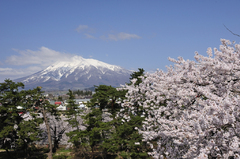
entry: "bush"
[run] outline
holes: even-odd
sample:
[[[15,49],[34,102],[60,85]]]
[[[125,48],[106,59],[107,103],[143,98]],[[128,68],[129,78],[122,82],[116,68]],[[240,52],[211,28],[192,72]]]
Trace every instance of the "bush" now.
[[[67,155],[63,154],[56,154],[58,155],[54,155],[53,158],[54,159],[67,159],[69,157]]]

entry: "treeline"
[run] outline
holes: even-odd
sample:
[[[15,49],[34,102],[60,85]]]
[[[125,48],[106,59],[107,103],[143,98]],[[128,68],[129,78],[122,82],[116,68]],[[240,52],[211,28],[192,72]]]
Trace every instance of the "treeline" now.
[[[72,92],[74,94],[72,95],[85,96],[92,96],[92,91],[90,90],[76,90]]]
[[[69,90],[68,94],[69,98],[67,101],[69,109],[65,113],[65,118],[60,117],[61,114],[57,110],[55,105],[51,105],[44,95],[40,87],[30,90],[24,90],[24,85],[21,83],[16,83],[8,79],[4,83],[0,83],[0,142],[1,148],[6,150],[9,158],[16,158],[20,157],[29,158],[33,157],[34,142],[35,143],[47,138],[49,147],[48,158],[52,159],[54,153],[59,146],[59,143],[64,140],[73,146],[74,156],[78,158],[148,158],[147,152],[149,151],[146,143],[142,141],[142,137],[135,128],[140,127],[144,117],[138,116],[142,111],[136,114],[129,114],[122,109],[122,104],[126,97],[127,90],[119,90],[111,86],[101,85],[95,87],[95,94],[92,94],[92,91],[73,91]],[[75,94],[82,95],[92,95],[92,99],[87,105],[88,111],[81,110],[75,102]],[[143,75],[144,70],[140,68],[138,72],[134,72],[131,76],[131,80],[135,78],[141,83],[139,76]],[[10,153],[9,149],[14,149],[14,153]],[[57,128],[56,125],[65,125]],[[22,157],[19,152],[24,152]],[[65,133],[68,138],[63,137]],[[44,125],[44,128],[40,127],[40,125]],[[21,109],[17,108],[21,105]]]
[[[74,130],[65,134],[70,138],[69,142],[71,142],[74,146],[75,157],[80,158],[140,158],[144,159],[149,158],[147,152],[151,151],[149,146],[147,146],[147,143],[142,140],[142,135],[138,133],[137,127],[141,127],[144,117],[139,115],[144,111],[140,107],[138,112],[133,114],[128,112],[123,109],[123,104],[126,99],[127,89],[117,89],[111,86],[100,85],[95,87],[95,94],[93,94],[92,98],[88,104],[91,111],[81,116],[85,129],[80,129],[80,125],[78,120],[78,116],[79,112],[74,111],[77,106],[74,102],[74,97],[73,93],[70,89],[68,95],[70,96],[68,103],[71,111],[69,111],[71,117],[71,121],[70,123]],[[141,77],[144,73],[144,69],[139,69],[139,71],[132,74],[130,80],[134,79],[138,82],[134,84],[137,86],[141,81],[140,75]],[[137,102],[134,107],[138,107]],[[132,84],[131,80],[129,84]]]

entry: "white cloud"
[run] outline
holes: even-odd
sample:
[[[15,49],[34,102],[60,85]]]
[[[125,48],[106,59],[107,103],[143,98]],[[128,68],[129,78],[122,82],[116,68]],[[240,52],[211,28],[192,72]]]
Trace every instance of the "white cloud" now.
[[[95,31],[96,30],[87,26],[89,25],[80,25],[75,29],[78,33],[94,33]],[[88,35],[90,34],[87,34]],[[85,34],[85,35],[86,35],[86,34]]]
[[[41,47],[40,49],[36,51],[30,50],[22,50],[12,49],[15,51],[19,53],[19,55],[13,55],[7,58],[6,63],[12,65],[32,65],[30,64],[38,65],[42,67],[45,67],[51,65],[53,62],[60,61],[63,59],[69,59],[73,56],[72,54],[62,53],[45,47]]]
[[[3,68],[3,65],[0,69],[0,81],[2,81],[7,78],[14,79],[26,76],[35,73],[44,69],[54,63],[58,61],[67,61],[71,60],[72,57],[77,55],[60,52],[45,47],[41,47],[40,49],[36,51],[30,50],[22,50],[12,49],[14,50],[19,54],[10,56],[6,59],[5,64],[9,66],[6,68]],[[9,68],[10,65],[11,68]]]
[[[121,32],[117,34],[108,34],[108,37],[102,36],[101,37],[102,39],[107,40],[115,40],[113,41],[123,40],[136,39],[140,39],[141,37],[135,34],[130,34],[122,32]]]
[[[100,36],[100,39],[107,40],[111,40],[116,41],[121,40],[138,39],[142,38],[139,35],[126,33],[124,32],[119,32],[121,33],[113,34],[109,34],[106,36],[104,35]],[[79,25],[75,30],[79,33],[84,34],[86,38],[91,39],[97,39],[96,37],[92,35],[95,31],[95,29],[87,27],[89,26],[87,25]],[[90,33],[92,34],[90,36],[89,32]]]
[[[97,38],[91,35],[86,33],[87,34],[84,34],[86,38],[91,39],[95,39]]]
[[[34,66],[30,66],[26,68],[15,68],[17,69],[9,68],[0,68],[0,82],[4,82],[3,81],[8,78],[12,80],[23,77],[29,75],[30,75],[39,71],[43,69],[40,67]]]
[[[11,71],[13,69],[11,68],[0,68],[0,73],[3,72],[7,71]]]
[[[132,39],[140,39],[141,37],[135,34],[130,34],[122,32],[118,34],[118,38],[121,40],[130,39],[134,38]]]
[[[17,77],[23,75],[21,76],[26,76],[24,75],[29,74],[36,73],[36,72],[41,70],[41,67],[34,66],[30,66],[26,68],[19,68],[15,69],[11,68],[0,68],[0,75],[6,76],[10,75],[8,76],[15,76]]]
[[[86,31],[89,27],[86,25],[79,25],[76,29],[76,31],[80,33],[81,32]]]

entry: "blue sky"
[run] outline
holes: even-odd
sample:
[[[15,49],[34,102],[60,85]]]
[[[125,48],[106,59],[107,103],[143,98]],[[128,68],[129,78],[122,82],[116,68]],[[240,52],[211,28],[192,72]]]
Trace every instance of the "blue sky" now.
[[[240,0],[143,0],[64,0],[0,0],[0,82],[7,78],[14,79],[32,74],[45,68],[54,62],[68,58],[77,55],[86,58],[93,58],[111,64],[117,65],[130,70],[137,70],[137,68],[143,68],[147,71],[153,71],[159,68],[165,70],[165,66],[173,63],[168,61],[168,57],[176,58],[181,56],[185,59],[194,60],[194,52],[197,51],[204,56],[208,47],[219,48],[221,38],[227,39],[233,41],[240,42],[240,38],[231,34],[224,26],[224,24],[235,33],[240,34]]]

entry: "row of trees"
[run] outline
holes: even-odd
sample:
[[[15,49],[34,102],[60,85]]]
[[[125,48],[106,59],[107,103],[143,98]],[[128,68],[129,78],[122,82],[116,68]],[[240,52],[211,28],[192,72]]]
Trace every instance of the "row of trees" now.
[[[127,115],[128,112],[122,109],[121,105],[126,98],[125,97],[127,90],[118,90],[113,87],[104,85],[100,85],[95,87],[95,93],[88,106],[91,108],[91,111],[81,116],[84,121],[82,122],[86,129],[76,129],[66,134],[70,137],[70,141],[74,146],[78,157],[85,158],[93,158],[98,156],[102,156],[103,158],[107,158],[110,156],[117,156],[121,158],[147,158],[149,157],[147,153],[148,147],[145,142],[142,141],[142,136],[135,127],[141,127],[144,117],[139,116],[140,112],[136,114],[130,114],[128,117],[128,122],[123,121],[123,115]],[[137,85],[142,82],[140,76],[144,75],[144,70],[139,68],[139,72],[135,72],[131,75],[131,79],[137,78],[139,83],[134,83]],[[79,112],[73,110],[73,114],[78,114]],[[78,121],[74,123],[79,124]],[[71,94],[71,91],[68,93]]]
[[[24,90],[24,86],[23,83],[16,83],[8,79],[4,81],[6,82],[0,84],[0,104],[1,102],[0,111],[0,136],[2,148],[4,148],[11,158],[14,158],[8,151],[10,144],[13,148],[17,146],[20,149],[25,151],[25,154],[30,155],[31,144],[35,141],[37,141],[41,139],[40,133],[40,129],[39,125],[44,122],[45,123],[48,134],[50,134],[50,127],[48,123],[47,113],[56,114],[56,110],[54,105],[50,105],[50,104],[42,95],[41,89],[42,88],[38,87],[32,90]],[[38,113],[42,114],[42,118],[38,118]],[[51,141],[51,137],[52,136],[48,135],[48,140]],[[20,111],[18,107],[25,108]],[[36,107],[39,111],[36,114]],[[51,142],[49,142],[51,148]],[[53,151],[50,149],[50,153]],[[22,112],[25,111],[25,113]]]
[[[76,94],[79,96],[92,96],[92,91],[90,90],[75,90],[77,91],[73,91],[74,96]]]
[[[121,104],[125,98],[126,90],[121,90],[119,91],[113,87],[104,85],[96,86],[94,91],[96,92],[88,105],[91,111],[85,112],[78,109],[78,105],[75,104],[75,99],[74,92],[69,89],[68,111],[64,113],[68,116],[61,118],[59,112],[56,111],[56,106],[50,104],[42,94],[40,86],[32,90],[24,90],[24,85],[21,83],[15,83],[8,79],[5,82],[0,84],[0,91],[1,89],[0,100],[1,105],[0,108],[0,138],[2,142],[2,146],[7,152],[12,159],[13,157],[8,151],[10,144],[16,144],[18,150],[24,150],[27,156],[31,156],[31,145],[34,143],[41,143],[41,140],[47,139],[49,144],[49,149],[48,158],[52,159],[52,154],[58,147],[59,142],[62,140],[67,140],[79,153],[78,155],[82,157],[88,158],[101,155],[102,156],[112,155],[125,156],[142,156],[146,157],[147,155],[146,151],[142,154],[139,153],[141,150],[140,146],[134,142],[141,142],[141,138],[137,131],[133,128],[141,124],[142,119],[134,116],[130,123],[123,123],[119,115]],[[139,72],[132,73],[132,77],[143,75],[144,70],[139,68]],[[22,106],[24,109],[20,110],[16,107]]]

